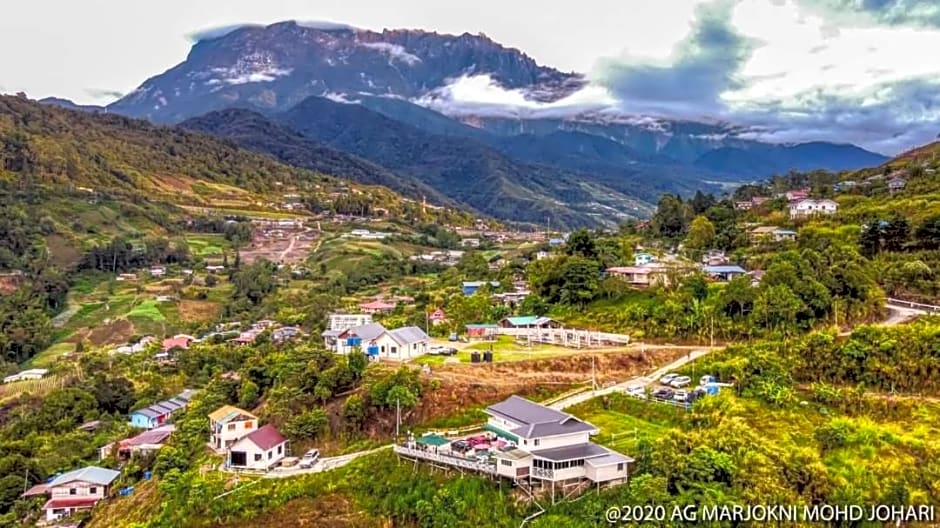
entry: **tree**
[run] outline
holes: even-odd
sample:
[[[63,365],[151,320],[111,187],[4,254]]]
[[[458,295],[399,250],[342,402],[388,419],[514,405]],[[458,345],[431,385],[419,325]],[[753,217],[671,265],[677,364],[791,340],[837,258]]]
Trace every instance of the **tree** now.
[[[919,247],[925,250],[936,250],[940,249],[940,215],[934,215],[924,220],[916,229],[914,233],[914,237]]]
[[[124,377],[116,376],[110,377],[104,374],[97,374],[93,379],[91,385],[91,392],[98,404],[99,409],[109,413],[126,414],[135,401],[136,397],[133,384]]]
[[[417,405],[419,401],[418,396],[414,394],[408,386],[404,385],[394,385],[389,390],[386,396],[385,403],[386,406],[391,408],[399,405],[402,407],[413,407]]]
[[[701,215],[696,217],[691,223],[685,241],[686,248],[695,251],[702,251],[713,247],[714,242],[716,235],[716,230],[714,225],[709,219]]]
[[[586,229],[580,229],[570,234],[566,242],[565,250],[566,254],[579,256],[594,260],[598,254],[595,239]]]
[[[250,408],[253,407],[259,395],[259,386],[250,379],[244,378],[241,383],[238,390],[238,396],[239,406],[246,408]]]
[[[660,197],[657,209],[651,220],[651,226],[654,233],[663,238],[670,239],[677,239],[687,232],[692,217],[692,213],[691,209],[687,204],[683,203],[682,199],[675,195],[665,194]]]
[[[710,194],[705,194],[698,190],[689,202],[692,212],[697,215],[701,215],[707,211],[717,203],[715,197]]]
[[[489,272],[488,265],[483,255],[476,251],[467,251],[459,260],[455,267],[465,278],[475,280],[487,277]]]
[[[898,215],[894,215],[884,226],[882,230],[883,242],[884,249],[888,251],[902,251],[910,236],[910,225],[905,217]]]
[[[363,353],[361,349],[355,348],[347,355],[347,364],[350,371],[355,379],[360,379],[368,364],[368,358],[365,353]]]
[[[320,408],[312,408],[296,416],[288,421],[285,427],[288,434],[292,437],[298,439],[309,439],[314,438],[326,430],[329,420],[324,410]]]
[[[342,412],[342,416],[348,429],[355,430],[359,430],[365,422],[367,412],[365,400],[359,394],[353,394],[347,398],[343,405]]]

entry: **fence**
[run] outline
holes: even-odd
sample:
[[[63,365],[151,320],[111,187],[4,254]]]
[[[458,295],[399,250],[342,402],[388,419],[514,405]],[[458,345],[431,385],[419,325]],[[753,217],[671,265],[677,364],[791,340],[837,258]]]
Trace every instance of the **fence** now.
[[[567,328],[498,328],[496,332],[500,335],[514,336],[519,340],[526,341],[530,344],[535,343],[558,345],[570,348],[587,348],[592,347],[626,345],[630,343],[630,339],[628,335]]]
[[[496,474],[496,464],[471,460],[407,447],[405,446],[397,445],[393,448],[395,453],[404,456],[428,461],[437,462],[437,463],[492,475]]]
[[[940,306],[933,305],[898,299],[892,298],[888,298],[886,302],[890,305],[895,305],[928,312],[936,313],[940,313]]]

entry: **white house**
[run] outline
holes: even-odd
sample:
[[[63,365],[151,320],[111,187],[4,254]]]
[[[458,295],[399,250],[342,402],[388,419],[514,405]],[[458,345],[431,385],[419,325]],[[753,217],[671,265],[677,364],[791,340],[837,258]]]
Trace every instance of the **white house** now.
[[[48,374],[48,369],[28,369],[13,375],[5,377],[3,380],[4,383],[10,383],[27,380],[36,380],[41,379]]]
[[[90,466],[60,475],[46,485],[46,491],[50,497],[43,507],[46,514],[46,520],[51,522],[72,515],[78,511],[91,509],[98,502],[109,497],[112,491],[112,485],[121,473],[114,470],[94,466]]]
[[[325,346],[336,353],[343,354],[348,354],[358,346],[364,352],[380,336],[386,332],[385,327],[380,324],[372,322],[356,326],[340,331],[328,330],[323,333],[324,341]]]
[[[335,313],[329,315],[329,330],[335,330],[342,331],[350,328],[367,324],[373,321],[372,314],[355,314]]]
[[[590,436],[599,433],[596,427],[571,415],[527,400],[516,395],[486,408],[485,413],[490,417],[483,428],[499,440],[488,444],[502,446],[497,448],[490,447],[487,460],[470,459],[451,448],[450,440],[435,441],[433,449],[424,448],[421,441],[409,441],[408,445],[394,447],[399,455],[451,465],[511,479],[516,482],[537,481],[565,490],[571,485],[588,482],[598,486],[619,484],[627,481],[633,459],[591,442]]]
[[[258,429],[258,418],[249,412],[230,405],[226,405],[209,414],[210,426],[210,446],[218,452],[222,452],[250,433]]]
[[[273,425],[268,424],[248,434],[230,446],[228,450],[227,465],[230,467],[265,471],[279,464],[286,456],[288,452],[288,441]]]
[[[832,200],[826,199],[817,200],[813,199],[803,199],[791,203],[789,207],[789,214],[791,218],[801,218],[819,215],[831,215],[836,213],[838,209],[838,204]]]
[[[369,347],[363,348],[371,355],[376,355],[372,353],[377,351],[377,357],[384,359],[406,360],[418,357],[427,353],[430,337],[421,329],[415,326],[410,326],[386,331],[374,340]],[[371,347],[376,347],[376,350]]]

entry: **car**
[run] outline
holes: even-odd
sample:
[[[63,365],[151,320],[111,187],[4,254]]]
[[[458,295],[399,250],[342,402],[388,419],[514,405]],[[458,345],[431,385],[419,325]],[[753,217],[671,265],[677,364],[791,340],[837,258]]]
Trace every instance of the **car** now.
[[[673,395],[674,401],[680,402],[684,402],[688,401],[689,395],[687,391],[683,390],[677,390]]]
[[[707,395],[707,391],[702,387],[698,387],[691,391],[688,397],[688,401],[693,402]]]
[[[298,467],[307,469],[312,467],[319,461],[320,454],[318,449],[310,449],[304,454],[299,463]]]
[[[675,388],[681,388],[690,385],[692,380],[689,376],[680,376],[673,379],[669,382],[669,385]]]
[[[463,440],[456,440],[451,445],[451,450],[458,452],[464,452],[470,449],[470,445],[467,441]]]
[[[626,388],[624,392],[629,395],[640,398],[647,398],[645,386],[639,385],[631,385]]]
[[[709,375],[705,375],[700,378],[699,383],[700,386],[704,386],[710,383],[712,383],[716,382],[716,380],[715,376]]]
[[[665,387],[661,387],[653,392],[653,397],[657,399],[664,400],[668,400],[672,399],[673,395],[673,391],[670,389]]]
[[[667,373],[659,379],[659,382],[665,385],[667,385],[676,378],[678,377],[678,374],[672,373]]]
[[[447,356],[451,356],[456,355],[458,351],[456,348],[450,347],[440,347],[439,354],[442,355]]]

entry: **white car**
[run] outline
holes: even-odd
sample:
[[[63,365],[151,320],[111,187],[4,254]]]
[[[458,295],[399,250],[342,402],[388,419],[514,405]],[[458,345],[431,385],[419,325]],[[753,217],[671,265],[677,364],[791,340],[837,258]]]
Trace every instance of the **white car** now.
[[[673,379],[669,382],[669,385],[676,388],[681,388],[690,385],[692,380],[689,376],[680,376]]]
[[[665,385],[669,385],[671,381],[678,377],[678,374],[672,373],[668,373],[660,378],[659,381],[660,383]]]
[[[319,459],[320,455],[318,449],[311,449],[304,454],[301,460],[298,465],[301,468],[311,468],[316,464]]]
[[[641,385],[632,385],[625,388],[625,393],[632,396],[645,399],[647,396],[645,387]]]
[[[686,402],[688,399],[688,395],[687,391],[683,390],[679,390],[674,393],[673,398],[675,401],[680,402]]]

